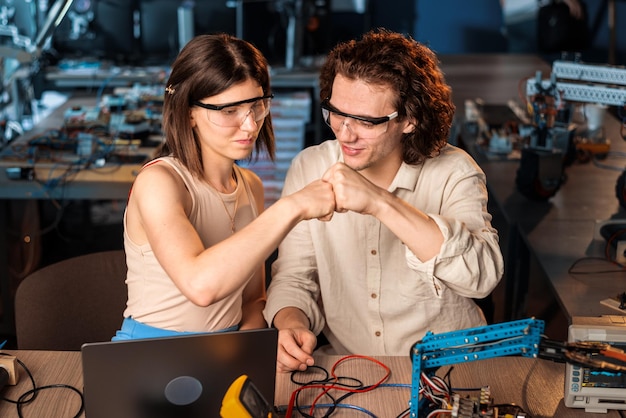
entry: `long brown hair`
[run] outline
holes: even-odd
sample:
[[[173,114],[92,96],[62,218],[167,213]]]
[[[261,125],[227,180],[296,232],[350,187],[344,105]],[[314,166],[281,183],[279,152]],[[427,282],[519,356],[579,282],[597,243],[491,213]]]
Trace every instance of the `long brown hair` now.
[[[167,82],[164,101],[162,125],[165,140],[160,155],[172,155],[178,159],[195,175],[202,177],[203,168],[199,142],[190,124],[190,110],[193,102],[221,93],[230,87],[250,79],[257,81],[262,88],[264,95],[270,94],[270,80],[267,61],[260,51],[250,43],[228,34],[209,34],[193,37],[179,53],[172,66],[171,73]],[[255,145],[257,155],[264,150],[273,161],[275,154],[275,140],[270,115],[267,115]]]

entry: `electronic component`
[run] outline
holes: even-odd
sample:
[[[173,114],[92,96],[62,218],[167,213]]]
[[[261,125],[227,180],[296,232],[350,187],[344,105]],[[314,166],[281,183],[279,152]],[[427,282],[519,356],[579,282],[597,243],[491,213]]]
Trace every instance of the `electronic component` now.
[[[109,109],[109,112],[113,110],[118,111],[126,110],[128,106],[127,100],[125,96],[115,95],[104,95],[102,99],[102,103],[101,104],[103,108]]]
[[[539,72],[536,77],[527,81],[526,88],[526,95],[532,103],[535,97],[548,95],[555,99],[555,109],[566,110],[572,106],[566,106],[566,102],[572,102],[585,103],[585,117],[587,124],[586,129],[576,130],[572,136],[572,140],[579,155],[591,154],[601,158],[605,157],[610,149],[610,139],[606,138],[602,124],[608,106],[617,106],[621,113],[626,109],[626,68],[618,66],[585,64],[581,62],[570,62],[557,60],[553,63],[551,79],[542,81]],[[626,208],[626,169],[617,179],[616,186],[616,195],[621,206]],[[564,120],[569,123],[571,116],[571,110],[567,112],[558,112],[567,116]]]
[[[277,415],[272,415],[273,407],[265,399],[261,393],[246,375],[242,375],[231,384],[223,399],[222,406],[220,412],[221,418],[270,418]]]
[[[31,181],[35,179],[35,172],[33,167],[9,167],[5,169],[7,178],[11,180],[31,180]]]
[[[147,139],[151,131],[151,126],[142,113],[138,111],[136,112],[115,113],[110,115],[109,131],[116,134],[119,138],[128,140],[137,139],[142,140]]]
[[[422,378],[422,373],[432,373],[442,366],[498,357],[516,355],[536,358],[540,355],[541,338],[545,325],[543,321],[531,318],[527,319],[478,327],[438,334],[427,332],[423,339],[415,343],[411,351],[412,369],[412,384],[410,406],[411,416],[418,417],[420,411],[426,404],[426,397],[420,397],[420,382]]]
[[[76,155],[83,157],[89,157],[93,154],[97,147],[97,142],[98,140],[96,136],[89,133],[83,132],[78,132],[76,141],[77,139]]]
[[[64,125],[67,131],[88,130],[96,128],[102,128],[106,127],[107,123],[99,107],[86,107],[76,106],[66,110],[64,114]]]
[[[619,410],[626,410],[626,374],[622,371],[613,372],[605,369],[594,369],[567,363],[566,368],[564,398],[565,405],[572,408],[584,408],[586,412],[605,413],[610,409]],[[599,317],[574,317],[572,323],[569,328],[568,341],[572,342],[591,341],[601,343],[607,343],[619,349],[626,349],[626,320],[625,316],[608,315]],[[603,361],[604,355],[599,352],[591,357],[596,361]]]
[[[480,388],[480,395],[477,397],[473,396],[469,397],[462,397],[458,394],[454,394],[452,398],[451,417],[454,418],[485,418],[497,416],[492,405],[492,401],[489,386],[484,386]]]
[[[449,332],[436,335],[428,331],[423,339],[414,344],[411,351],[411,358],[413,367],[410,406],[411,416],[417,417],[428,406],[426,397],[421,396],[421,385],[424,375],[432,375],[441,366],[505,356],[518,356],[547,359],[567,363],[565,381],[565,405],[574,408],[583,408],[588,412],[606,413],[608,409],[626,409],[626,337],[626,316],[605,316],[593,318],[575,318],[569,329],[569,341],[561,342],[543,338],[544,322],[533,318]],[[481,400],[481,405],[487,406],[486,401]]]

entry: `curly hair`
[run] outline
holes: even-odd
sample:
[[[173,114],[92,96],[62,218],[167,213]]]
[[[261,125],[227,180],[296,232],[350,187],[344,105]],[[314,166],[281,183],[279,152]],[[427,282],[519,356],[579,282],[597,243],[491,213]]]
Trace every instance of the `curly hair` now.
[[[203,168],[199,142],[195,135],[190,123],[190,113],[193,102],[221,93],[232,86],[251,79],[257,81],[262,88],[264,95],[270,94],[270,79],[267,61],[260,51],[250,43],[228,34],[209,34],[193,37],[179,53],[172,66],[165,93],[163,108],[162,128],[165,140],[159,155],[172,155],[178,159],[194,174],[201,178]],[[264,122],[255,145],[257,155],[264,150],[273,161],[275,154],[275,141],[270,114]]]
[[[410,119],[416,123],[416,129],[403,138],[403,159],[405,163],[415,164],[437,155],[447,142],[455,110],[450,86],[446,83],[435,53],[429,48],[407,36],[380,28],[365,33],[360,39],[340,43],[331,50],[320,72],[320,101],[331,97],[333,82],[337,74],[352,80],[360,80],[394,90],[396,94],[396,106],[399,121]]]

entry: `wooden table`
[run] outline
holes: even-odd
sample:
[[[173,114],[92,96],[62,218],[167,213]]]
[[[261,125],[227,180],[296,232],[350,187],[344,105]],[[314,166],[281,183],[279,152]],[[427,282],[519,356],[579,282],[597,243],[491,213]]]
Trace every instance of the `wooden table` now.
[[[455,365],[450,373],[451,382],[454,389],[473,388],[489,385],[494,402],[498,404],[514,403],[520,406],[532,417],[599,417],[610,418],[620,416],[615,410],[605,414],[592,414],[576,409],[568,409],[563,403],[564,365],[548,361],[517,357],[503,357]],[[351,395],[346,402],[366,409],[379,418],[396,417],[407,408],[410,397],[411,363],[408,357],[376,357],[391,369],[391,375],[386,383],[404,384],[406,387],[380,387],[370,392]],[[61,384],[70,385],[82,391],[82,370],[80,352],[59,352],[49,351],[7,350],[6,353],[13,354],[29,368],[38,386]],[[23,417],[52,418],[74,417],[80,407],[80,399],[72,390],[59,388],[42,390],[33,403],[23,408]],[[372,384],[385,374],[382,368],[369,360],[359,359],[350,359],[341,363],[336,369],[338,375],[360,379],[364,384]],[[277,378],[275,404],[280,407],[288,405],[291,393],[299,387],[290,381],[290,374],[280,373]],[[17,386],[6,386],[2,396],[14,400],[33,387],[24,372]],[[18,417],[15,405],[2,400],[0,404],[0,416],[4,418]],[[329,370],[342,357],[317,355],[317,364]],[[355,417],[354,410],[340,408],[332,417]],[[310,403],[317,394],[311,391],[302,391],[301,403]],[[442,376],[450,370],[447,366],[441,368],[437,374]],[[299,377],[306,379],[306,373],[301,373]],[[458,392],[464,395],[471,392]]]
[[[78,389],[82,393],[83,386],[82,371],[80,352],[48,351],[25,351],[3,350],[4,353],[15,355],[31,372],[37,387],[60,384],[69,385]],[[80,396],[71,390],[62,388],[40,390],[33,402],[22,407],[22,413],[23,417],[52,418],[68,418],[76,416],[81,406]],[[4,399],[16,400],[23,394],[34,388],[23,367],[18,367],[19,381],[16,386],[6,386],[2,393]],[[2,400],[0,404],[0,416],[4,418],[17,418],[19,415],[15,404]]]

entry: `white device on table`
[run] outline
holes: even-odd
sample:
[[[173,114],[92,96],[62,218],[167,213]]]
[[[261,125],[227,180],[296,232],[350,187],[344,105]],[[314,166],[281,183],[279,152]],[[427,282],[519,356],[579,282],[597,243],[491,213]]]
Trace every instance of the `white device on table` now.
[[[564,402],[567,407],[574,408],[584,408],[586,412],[595,413],[605,413],[609,410],[626,410],[626,372],[613,372],[601,370],[593,370],[567,363],[565,375]],[[626,349],[626,317],[618,315],[607,315],[596,317],[574,317],[568,332],[568,342],[590,341],[608,343],[617,348]]]

